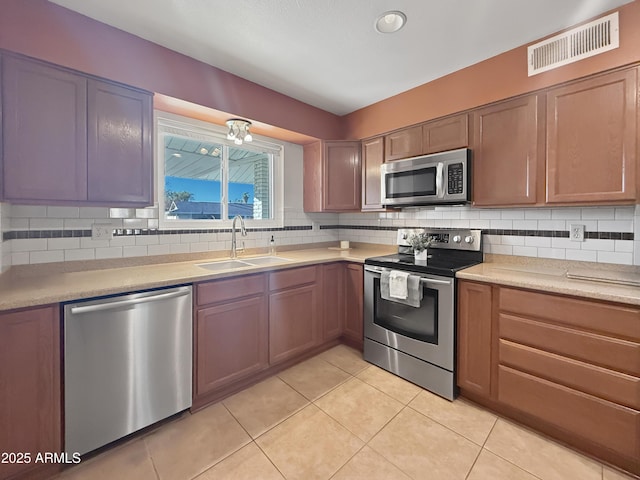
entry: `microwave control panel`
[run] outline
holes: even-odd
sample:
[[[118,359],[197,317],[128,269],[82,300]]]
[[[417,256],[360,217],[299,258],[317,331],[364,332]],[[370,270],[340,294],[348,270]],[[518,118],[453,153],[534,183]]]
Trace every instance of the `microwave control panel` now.
[[[454,194],[462,194],[464,190],[463,179],[463,164],[461,163],[449,164],[447,170],[448,183],[447,188],[447,192],[449,195]]]

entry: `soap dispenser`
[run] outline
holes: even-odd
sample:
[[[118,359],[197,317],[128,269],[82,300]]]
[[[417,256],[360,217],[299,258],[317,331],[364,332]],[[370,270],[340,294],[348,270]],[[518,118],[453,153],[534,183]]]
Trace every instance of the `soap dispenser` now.
[[[274,238],[274,237],[272,234],[269,244],[269,255],[274,256],[276,255],[276,246]]]

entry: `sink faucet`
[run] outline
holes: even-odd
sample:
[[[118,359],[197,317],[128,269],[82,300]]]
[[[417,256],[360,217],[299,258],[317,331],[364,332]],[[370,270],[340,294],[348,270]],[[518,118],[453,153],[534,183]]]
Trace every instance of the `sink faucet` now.
[[[233,259],[237,258],[237,250],[244,251],[244,241],[243,243],[243,247],[239,249],[237,248],[236,233],[236,222],[239,218],[240,222],[240,231],[242,236],[247,236],[247,234],[243,217],[241,215],[237,215],[233,218],[232,225],[232,229],[231,252],[231,258]]]

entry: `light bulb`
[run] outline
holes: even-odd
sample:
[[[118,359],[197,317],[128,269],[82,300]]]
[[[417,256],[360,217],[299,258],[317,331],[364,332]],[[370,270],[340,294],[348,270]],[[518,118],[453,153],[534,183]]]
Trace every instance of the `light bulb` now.
[[[251,142],[252,140],[252,135],[249,133],[247,133],[244,139],[245,142]]]

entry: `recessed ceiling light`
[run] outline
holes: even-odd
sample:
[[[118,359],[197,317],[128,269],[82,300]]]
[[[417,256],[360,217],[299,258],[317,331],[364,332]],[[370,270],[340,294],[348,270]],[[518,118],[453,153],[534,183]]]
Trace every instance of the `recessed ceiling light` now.
[[[375,29],[380,33],[393,33],[398,31],[405,25],[406,21],[406,16],[403,12],[397,11],[388,11],[379,16],[375,23]]]

